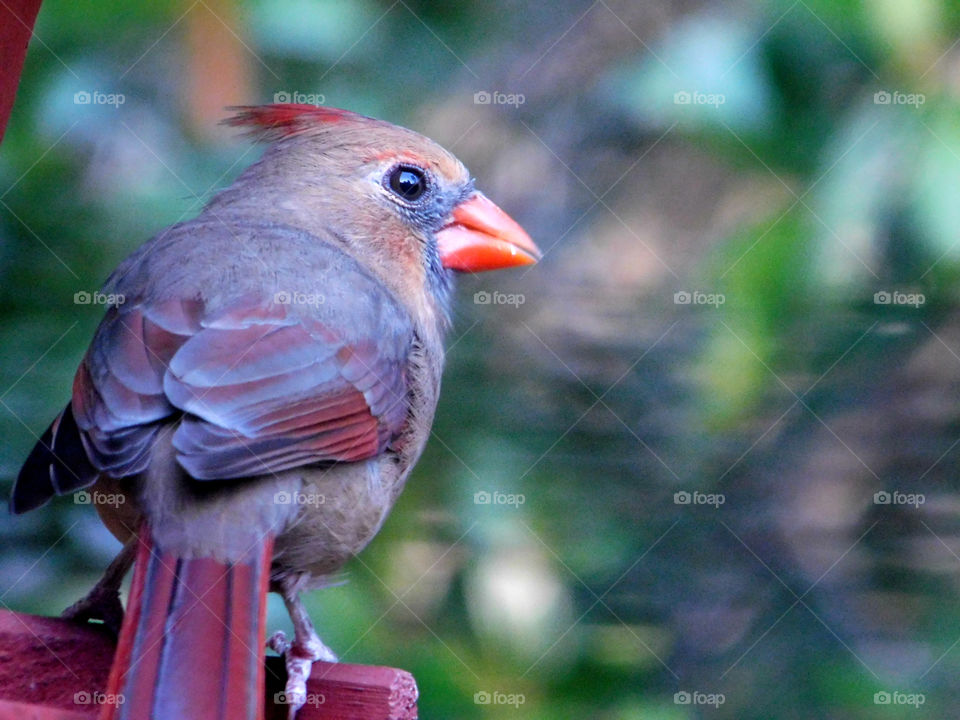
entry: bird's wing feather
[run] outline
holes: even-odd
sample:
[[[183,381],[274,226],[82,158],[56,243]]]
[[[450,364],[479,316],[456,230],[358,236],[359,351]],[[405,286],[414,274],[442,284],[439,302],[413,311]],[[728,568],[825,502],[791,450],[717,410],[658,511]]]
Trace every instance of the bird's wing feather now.
[[[304,263],[329,270],[309,278],[313,302],[299,303],[287,280],[260,276],[257,262],[235,272],[244,278],[230,296],[213,295],[199,285],[193,295],[173,281],[181,297],[153,297],[147,292],[109,310],[77,374],[71,405],[93,465],[118,477],[143,471],[156,435],[182,414],[172,439],[180,464],[196,479],[223,479],[261,474],[323,461],[357,461],[377,455],[399,433],[407,414],[408,393],[406,371],[412,327],[409,317],[387,291],[355,261],[315,237],[282,236],[276,245],[294,249]],[[131,287],[144,285],[144,274],[153,275],[146,262],[132,269]]]
[[[221,223],[195,221],[171,228],[147,243],[119,267],[106,288],[126,301],[109,308],[76,375],[71,402],[41,438],[16,479],[11,507],[18,513],[40,506],[53,496],[92,485],[101,472],[120,478],[145,471],[155,442],[169,432],[181,466],[196,479],[227,479],[267,473],[320,462],[355,461],[378,455],[401,431],[408,411],[407,361],[414,332],[411,318],[375,277],[328,241],[284,225],[248,223],[234,226],[225,234]],[[314,303],[297,304],[297,290],[311,290]]]
[[[164,392],[169,401],[187,413],[172,439],[181,464],[194,477],[202,479],[255,475],[318,461],[354,461],[376,456],[399,431],[406,415],[406,359],[387,334],[350,341],[327,323],[290,317],[284,305],[275,305],[266,313],[231,312],[231,317],[210,322],[176,352],[164,377]]]

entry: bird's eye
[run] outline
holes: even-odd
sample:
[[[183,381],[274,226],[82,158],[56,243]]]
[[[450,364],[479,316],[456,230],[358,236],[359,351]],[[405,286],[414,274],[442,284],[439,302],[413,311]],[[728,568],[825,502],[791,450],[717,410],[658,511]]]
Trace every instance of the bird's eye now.
[[[424,171],[417,167],[402,165],[392,170],[387,177],[387,184],[391,191],[407,201],[415,201],[423,195],[427,188],[427,182]]]

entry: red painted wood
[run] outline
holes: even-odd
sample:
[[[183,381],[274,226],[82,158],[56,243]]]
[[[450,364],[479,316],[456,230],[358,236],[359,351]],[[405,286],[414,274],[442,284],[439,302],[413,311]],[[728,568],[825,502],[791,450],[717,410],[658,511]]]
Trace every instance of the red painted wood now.
[[[94,717],[112,697],[104,694],[115,647],[113,637],[94,626],[80,626],[65,620],[0,611],[0,720],[87,720]],[[416,720],[418,688],[411,673],[394,668],[333,663],[315,663],[308,685],[308,704],[297,714],[300,720]],[[267,688],[266,717],[270,720],[286,719],[287,706],[274,702],[277,693],[282,692],[285,676],[282,659],[270,656],[267,660]]]
[[[104,689],[113,653],[113,641],[109,635],[92,626],[83,627],[57,619],[5,612],[0,612],[0,700],[11,701],[52,709],[69,711],[94,718],[98,709],[94,702],[94,693]],[[23,718],[23,714],[6,715],[0,712],[0,718]]]
[[[42,0],[4,0],[0,5],[0,142],[2,140],[13,105],[30,37]]]
[[[23,703],[8,701],[0,701],[0,720],[88,720],[96,716],[87,712],[76,712],[62,709],[28,703]]]
[[[297,720],[370,720],[374,718],[385,720],[416,720],[418,691],[414,678],[409,672],[395,668],[319,662],[314,664],[307,685],[307,703],[297,715]],[[285,673],[282,659],[278,657],[267,657],[267,707],[266,720],[286,720],[286,707],[274,703],[275,693],[282,692]]]

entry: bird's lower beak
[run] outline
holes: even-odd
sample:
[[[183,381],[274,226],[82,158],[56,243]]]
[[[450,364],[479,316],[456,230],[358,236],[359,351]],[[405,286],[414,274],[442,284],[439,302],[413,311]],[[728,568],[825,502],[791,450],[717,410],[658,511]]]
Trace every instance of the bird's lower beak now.
[[[532,264],[541,257],[541,253],[530,237],[517,222],[481,193],[475,192],[453,209],[451,223],[441,229],[436,235],[442,263],[446,268],[464,272],[476,272]]]

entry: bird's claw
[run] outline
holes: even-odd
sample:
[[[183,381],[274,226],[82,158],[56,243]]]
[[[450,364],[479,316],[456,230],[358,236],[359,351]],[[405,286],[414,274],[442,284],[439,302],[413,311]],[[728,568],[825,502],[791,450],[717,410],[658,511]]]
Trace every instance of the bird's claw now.
[[[93,591],[63,611],[61,617],[71,621],[83,624],[91,620],[99,620],[118,637],[123,622],[124,612],[118,591],[104,590],[96,586]]]
[[[312,634],[305,642],[297,647],[298,652],[310,657],[313,662],[319,661],[330,662],[339,662],[337,656],[329,647],[324,644],[316,634]]]
[[[119,590],[124,576],[133,562],[137,544],[136,538],[128,541],[107,568],[102,577],[87,595],[66,609],[60,616],[65,619],[83,624],[91,620],[99,620],[118,637],[125,617],[120,597]]]
[[[302,642],[295,640],[291,642],[282,631],[277,631],[268,640],[268,647],[284,657],[287,679],[284,691],[284,700],[288,706],[288,720],[293,720],[300,708],[306,704],[308,699],[307,682],[311,672],[313,663],[317,661],[336,662],[338,657],[314,633]]]
[[[267,647],[275,652],[279,655],[284,656],[292,644],[288,639],[283,631],[277,631],[267,640]]]

